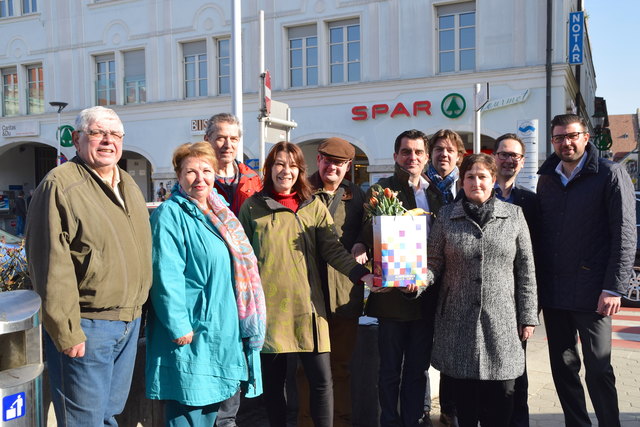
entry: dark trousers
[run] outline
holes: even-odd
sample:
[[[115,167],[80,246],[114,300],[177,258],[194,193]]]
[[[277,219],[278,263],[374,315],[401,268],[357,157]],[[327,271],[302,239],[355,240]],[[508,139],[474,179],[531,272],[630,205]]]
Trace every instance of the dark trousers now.
[[[314,352],[304,353],[297,353],[304,368],[310,391],[309,405],[312,419],[316,427],[333,427],[333,413],[334,405],[329,352],[321,353]],[[264,397],[269,421],[271,427],[286,427],[287,412],[286,408],[285,385],[287,373],[287,354],[269,354],[263,353],[261,356]]]
[[[611,317],[604,317],[594,312],[579,312],[544,308],[543,312],[548,342],[550,361],[554,382],[564,414],[566,426],[592,426],[587,411],[584,391],[579,375],[581,363],[577,347],[579,334],[584,361],[586,384],[600,427],[620,426],[617,393],[615,386],[615,377],[611,361]]]
[[[526,365],[526,358],[525,361],[525,370],[522,376],[516,378],[514,388],[513,411],[510,427],[529,427],[528,387],[528,379]],[[526,341],[522,344],[526,355]]]
[[[241,398],[241,394],[239,390],[235,395],[220,403],[215,423],[215,427],[236,427],[236,416],[240,406]]]
[[[465,379],[457,379],[449,377],[454,393],[457,411],[458,422],[461,427],[477,427],[479,421],[482,427],[506,427],[510,424],[513,407],[513,397],[515,380],[504,380],[500,381]]]
[[[380,427],[393,427],[397,426],[410,427],[418,426],[423,413],[423,409],[426,385],[426,377],[424,373],[430,365],[430,361],[433,337],[433,322],[427,322],[423,319],[412,321],[399,321],[379,319],[378,337],[380,362],[379,373],[379,399],[381,408]],[[398,401],[400,401],[400,413],[398,413]]]
[[[335,427],[348,427],[352,426],[351,417],[352,411],[351,388],[351,376],[350,365],[353,353],[356,345],[358,328],[358,318],[339,317],[334,315],[328,320],[331,346],[330,360],[333,385],[334,407],[333,423]],[[310,415],[309,404],[309,389],[303,368],[299,366],[296,377],[299,410],[298,414],[297,427],[313,427],[313,422]]]
[[[441,408],[441,412],[450,416],[453,416],[457,414],[456,407],[454,391],[454,385],[453,378],[441,373],[440,377],[439,388],[439,399]]]

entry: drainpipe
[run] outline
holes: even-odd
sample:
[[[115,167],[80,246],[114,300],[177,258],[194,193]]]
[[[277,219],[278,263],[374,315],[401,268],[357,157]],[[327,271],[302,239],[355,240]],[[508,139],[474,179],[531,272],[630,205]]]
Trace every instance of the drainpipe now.
[[[552,26],[553,24],[552,19],[553,15],[552,10],[553,4],[553,0],[547,0],[547,12],[546,57],[546,103],[545,140],[545,147],[546,153],[545,158],[549,156],[551,152],[550,136],[551,110],[551,87],[552,65]]]

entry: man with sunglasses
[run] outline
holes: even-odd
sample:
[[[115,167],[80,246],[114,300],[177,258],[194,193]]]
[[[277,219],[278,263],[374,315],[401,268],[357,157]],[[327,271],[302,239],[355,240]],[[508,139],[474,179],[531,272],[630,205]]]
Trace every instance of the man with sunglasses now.
[[[619,312],[621,295],[628,283],[633,265],[636,247],[635,206],[634,189],[630,178],[623,166],[600,157],[595,146],[590,143],[586,122],[577,115],[565,114],[554,117],[551,124],[551,138],[555,152],[544,163],[538,172],[540,176],[537,189],[540,213],[536,265],[538,276],[539,296],[544,315],[552,373],[567,426],[591,426],[587,410],[584,391],[579,375],[581,363],[577,347],[579,335],[586,373],[586,384],[600,427],[620,426],[619,413],[614,371],[611,365],[611,316]]]
[[[525,150],[525,144],[518,136],[512,133],[508,133],[497,137],[494,146],[494,156],[497,167],[497,177],[494,191],[497,198],[508,203],[512,203],[522,208],[532,239],[535,238],[535,227],[537,216],[537,205],[536,194],[532,191],[517,185],[516,179],[524,164]],[[525,365],[525,373],[516,379],[514,387],[514,401],[513,412],[510,426],[515,427],[529,427],[528,390],[528,379]],[[526,347],[526,340],[522,343]]]
[[[49,172],[35,190],[28,213],[26,247],[30,276],[35,289],[42,298],[45,350],[52,395],[58,426],[76,426],[117,425],[115,417],[123,411],[129,393],[136,356],[142,306],[147,298],[152,279],[151,258],[151,232],[144,198],[134,179],[117,165],[122,153],[124,131],[122,123],[113,110],[98,106],[82,110],[78,116],[72,137],[77,156]]]
[[[366,248],[362,243],[358,243],[363,226],[365,194],[357,185],[347,179],[348,172],[353,169],[352,163],[355,156],[355,148],[346,140],[336,137],[323,140],[318,147],[317,162],[318,170],[308,179],[316,195],[327,207],[333,219],[340,241],[347,250],[358,254],[357,261],[364,264],[367,260]],[[325,263],[320,272],[326,301],[328,305],[331,352],[330,362],[333,381],[334,403],[334,427],[352,426],[351,409],[350,363],[357,337],[358,320],[363,310],[363,287],[354,285],[348,278]],[[308,387],[305,376],[298,372],[299,410],[297,427],[313,426],[308,405]]]

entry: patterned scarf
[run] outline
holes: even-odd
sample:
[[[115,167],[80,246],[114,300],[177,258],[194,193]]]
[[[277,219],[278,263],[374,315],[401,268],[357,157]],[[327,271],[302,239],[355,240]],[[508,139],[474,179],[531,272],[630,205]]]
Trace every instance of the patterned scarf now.
[[[190,196],[178,185],[180,194],[195,204],[210,220],[224,240],[232,258],[234,270],[234,278],[233,282],[239,318],[241,336],[250,349],[259,351],[262,347],[264,342],[266,329],[266,308],[264,294],[259,274],[257,261],[251,245],[238,219],[222,200],[214,188],[208,198],[210,209],[203,210],[194,199]]]
[[[454,201],[453,194],[451,190],[457,179],[458,179],[459,171],[457,165],[452,171],[452,172],[443,179],[437,172],[433,165],[429,164],[427,171],[427,175],[433,182],[443,195],[443,201],[445,205],[450,203]]]

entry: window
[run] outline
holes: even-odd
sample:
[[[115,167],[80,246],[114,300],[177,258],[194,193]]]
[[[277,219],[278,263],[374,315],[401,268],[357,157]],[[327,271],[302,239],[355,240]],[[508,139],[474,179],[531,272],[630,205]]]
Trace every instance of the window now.
[[[0,0],[0,18],[14,16],[13,0]]]
[[[318,61],[317,34],[316,25],[310,25],[308,26],[291,28],[288,30],[289,44],[289,75],[291,87],[314,86],[318,84]]]
[[[360,81],[360,27],[358,19],[333,22],[329,24],[330,42],[330,79],[331,83],[335,83]]]
[[[113,55],[96,56],[96,101],[97,105],[111,105],[116,104],[116,89],[115,66],[115,61]]]
[[[439,63],[439,72],[449,72],[475,69],[475,49],[476,45],[475,34],[475,2],[466,2],[438,7],[438,41]]]
[[[230,94],[231,75],[230,64],[230,39],[219,39],[217,43],[217,53],[218,75],[218,94]]]
[[[28,85],[28,101],[27,106],[28,110],[28,114],[39,114],[44,113],[44,87],[43,70],[42,65],[38,64],[39,65],[32,65],[27,67]]]
[[[22,0],[22,14],[28,14],[37,12],[37,0]]]
[[[2,70],[2,116],[15,116],[19,114],[19,103],[18,80],[17,68],[8,68]]]
[[[202,96],[206,96],[208,92],[207,77],[207,66],[206,41],[199,41],[197,42],[186,43],[182,44],[183,50],[184,66],[185,98],[197,97]]]
[[[128,51],[123,53],[124,67],[124,88],[125,104],[131,104],[142,103],[146,102],[145,58],[145,50],[136,50],[134,51]]]

